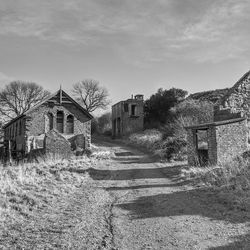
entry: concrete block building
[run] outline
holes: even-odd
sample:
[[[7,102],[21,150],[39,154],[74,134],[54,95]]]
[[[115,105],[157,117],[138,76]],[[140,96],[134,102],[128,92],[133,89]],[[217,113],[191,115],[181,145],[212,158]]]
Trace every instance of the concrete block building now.
[[[250,149],[250,70],[240,78],[236,83],[221,99],[214,109],[214,122],[205,124],[198,124],[194,126],[187,127],[188,157],[188,161],[190,165],[198,165],[196,164],[205,165],[210,164],[214,165],[218,163],[227,161],[241,155]]]
[[[91,139],[91,122],[92,116],[80,105],[65,92],[61,89],[51,95],[41,102],[19,116],[12,120],[3,127],[4,131],[5,153],[8,157],[16,157],[20,158],[38,151],[43,153],[64,154],[68,154],[73,149],[79,147],[85,149],[90,147]]]
[[[135,132],[142,131],[144,127],[144,106],[143,95],[135,95],[135,97],[132,96],[131,98],[124,101],[121,101],[117,103],[112,106],[112,136],[115,138],[125,136]]]

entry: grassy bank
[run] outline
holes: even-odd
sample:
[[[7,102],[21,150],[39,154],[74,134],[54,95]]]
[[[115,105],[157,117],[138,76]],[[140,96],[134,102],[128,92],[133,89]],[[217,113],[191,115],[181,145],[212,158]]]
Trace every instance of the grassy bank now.
[[[239,209],[243,211],[250,212],[250,162],[246,159],[239,158],[234,160],[220,164],[216,166],[198,167],[190,167],[183,169],[181,174],[183,178],[193,181],[196,185],[200,185],[204,187],[212,188],[216,192],[218,197],[220,201],[228,205],[232,209]]]
[[[161,130],[157,129],[149,129],[139,133],[135,133],[129,136],[128,141],[130,144],[135,145],[146,148],[149,151],[163,160],[175,160],[179,161],[186,160],[186,156],[185,147],[186,146],[185,141],[176,137],[172,136],[165,136],[165,132]]]
[[[111,237],[108,227],[109,207],[112,202],[111,198],[105,190],[97,188],[95,183],[88,173],[88,169],[93,168],[101,159],[102,163],[110,157],[110,152],[102,152],[96,149],[91,157],[83,157],[69,160],[51,159],[40,160],[39,163],[28,163],[23,165],[15,166],[0,167],[0,249],[83,249],[87,246],[88,249],[105,249],[111,242]]]

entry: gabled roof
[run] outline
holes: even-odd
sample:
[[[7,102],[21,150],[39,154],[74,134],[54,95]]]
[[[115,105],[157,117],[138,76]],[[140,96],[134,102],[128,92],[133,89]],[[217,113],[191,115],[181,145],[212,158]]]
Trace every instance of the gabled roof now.
[[[234,93],[234,92],[242,83],[246,78],[250,78],[250,71],[247,72],[235,83],[233,87],[229,89],[226,93],[221,99],[220,104],[222,104],[227,100],[230,95]]]
[[[57,96],[58,95],[60,95],[60,97],[64,95],[66,97],[74,104],[90,119],[91,119],[94,117],[85,109],[77,102],[72,98],[64,91],[61,89],[60,89],[54,93],[50,95],[40,102],[22,114],[18,116],[10,121],[5,125],[3,126],[3,130],[4,129],[14,122],[20,118],[25,116],[29,114],[36,109],[51,99]]]

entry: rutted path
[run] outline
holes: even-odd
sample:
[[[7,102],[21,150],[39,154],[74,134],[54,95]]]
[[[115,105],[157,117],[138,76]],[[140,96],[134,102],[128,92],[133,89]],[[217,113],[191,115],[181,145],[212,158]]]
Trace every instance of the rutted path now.
[[[109,223],[112,237],[113,249],[123,249],[127,250],[146,249],[250,249],[250,238],[249,229],[250,215],[243,212],[229,210],[225,205],[219,203],[214,192],[208,189],[195,189],[179,178],[179,173],[184,164],[170,164],[156,163],[151,157],[146,154],[131,148],[107,142],[101,144],[97,142],[98,146],[107,147],[114,152],[115,156],[106,166],[99,164],[90,173],[91,177],[97,180],[98,186],[106,189],[114,199],[113,203],[110,207],[110,213]]]

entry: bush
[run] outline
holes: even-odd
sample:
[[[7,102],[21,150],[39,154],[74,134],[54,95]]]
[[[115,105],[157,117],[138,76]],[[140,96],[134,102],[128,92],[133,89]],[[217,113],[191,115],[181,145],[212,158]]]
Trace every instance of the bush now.
[[[238,157],[233,160],[216,165],[218,166],[196,167],[191,167],[182,171],[183,177],[190,178],[195,178],[206,185],[214,187],[226,187],[235,190],[235,189],[246,190],[250,190],[250,174],[249,161],[244,159],[240,157]]]
[[[168,120],[171,119],[172,114],[170,111],[172,107],[173,107],[177,104],[184,99],[188,92],[181,89],[172,88],[168,90],[164,90],[161,88],[159,89],[158,89],[157,93],[153,94],[149,99],[145,101],[145,119],[146,127],[150,128],[157,128]]]
[[[185,160],[186,158],[186,149],[185,151],[186,145],[186,141],[178,138],[172,137],[168,137],[167,139],[163,140],[162,141],[159,145],[160,149],[158,149],[156,153],[162,157],[160,158],[163,158],[169,160]]]
[[[166,136],[168,137],[164,137],[164,133],[159,130],[155,129],[150,129],[152,130],[147,130],[143,131],[145,132],[132,134],[129,138],[130,142],[136,145],[142,146],[146,148],[153,153],[158,156],[162,159],[172,160],[182,160],[186,159],[185,154],[186,156],[186,141],[179,138],[172,137]]]

